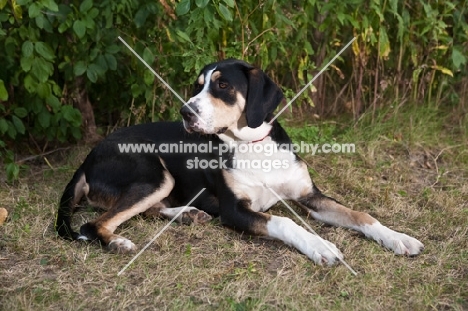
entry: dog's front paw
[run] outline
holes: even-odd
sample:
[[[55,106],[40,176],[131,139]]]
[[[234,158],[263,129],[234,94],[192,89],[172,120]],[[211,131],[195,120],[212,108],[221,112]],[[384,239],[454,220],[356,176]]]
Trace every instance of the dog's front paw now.
[[[363,231],[367,237],[371,237],[385,247],[393,251],[395,254],[400,255],[415,256],[420,254],[423,250],[424,246],[421,242],[414,238],[403,233],[398,232],[391,229],[379,223],[375,223],[367,226]]]
[[[317,264],[322,265],[328,265],[330,266],[336,264],[344,258],[344,257],[340,250],[332,243],[317,236],[314,236],[311,247],[308,247],[309,249],[306,255],[311,259]]]
[[[112,240],[111,241],[108,245],[109,252],[110,251],[114,253],[122,254],[135,252],[137,248],[136,247],[134,243],[127,239],[119,236],[118,236]]]
[[[393,231],[395,232],[388,237],[387,241],[382,241],[385,247],[391,249],[394,253],[398,255],[415,256],[419,255],[424,249],[424,245],[418,240],[405,234]]]

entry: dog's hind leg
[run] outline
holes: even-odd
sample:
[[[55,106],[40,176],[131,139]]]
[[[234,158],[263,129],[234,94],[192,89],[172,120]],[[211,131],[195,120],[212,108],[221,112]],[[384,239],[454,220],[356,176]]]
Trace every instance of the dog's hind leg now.
[[[188,225],[193,224],[204,224],[210,221],[212,218],[209,214],[195,207],[191,206],[170,207],[169,201],[165,199],[154,206],[153,206],[144,212],[144,216],[149,217],[159,217],[169,219],[173,219],[180,211],[184,209],[184,210],[175,220],[180,223]]]
[[[77,170],[72,179],[66,187],[61,199],[59,207],[55,224],[55,228],[59,235],[60,236],[66,239],[70,239],[75,240],[82,238],[78,233],[73,231],[71,227],[71,218],[75,210],[77,204],[86,193],[85,191],[86,183],[86,178],[84,173],[81,168]]]
[[[107,246],[110,251],[118,253],[126,253],[135,251],[136,247],[131,241],[121,236],[114,234],[115,229],[121,224],[132,217],[143,212],[156,205],[169,195],[174,185],[174,179],[167,170],[163,172],[164,177],[160,185],[135,183],[129,186],[119,197],[112,200],[108,198],[103,198],[101,193],[93,193],[92,187],[89,191],[88,197],[91,203],[96,202],[96,205],[103,205],[102,201],[112,201],[112,205],[109,210],[93,221],[83,225],[80,230],[81,234],[93,240],[97,239]]]

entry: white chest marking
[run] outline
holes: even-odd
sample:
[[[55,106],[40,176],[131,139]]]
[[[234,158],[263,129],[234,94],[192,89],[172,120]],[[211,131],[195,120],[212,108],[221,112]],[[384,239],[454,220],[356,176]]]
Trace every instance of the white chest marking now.
[[[310,192],[312,185],[310,177],[304,163],[296,161],[295,155],[289,151],[281,151],[276,148],[277,144],[268,137],[263,141],[255,143],[234,143],[236,150],[233,163],[234,168],[228,172],[232,179],[231,187],[236,195],[240,198],[248,198],[252,201],[251,209],[255,211],[266,211],[279,200],[274,193],[267,188],[271,188],[284,199],[297,199],[306,193]]]

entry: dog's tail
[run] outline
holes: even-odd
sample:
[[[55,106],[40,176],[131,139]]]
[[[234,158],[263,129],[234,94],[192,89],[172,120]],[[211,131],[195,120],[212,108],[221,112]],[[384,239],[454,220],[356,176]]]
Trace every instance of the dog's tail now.
[[[78,240],[82,236],[78,233],[73,231],[71,227],[71,216],[73,215],[75,208],[75,204],[79,202],[79,201],[83,195],[83,187],[86,182],[85,177],[83,170],[80,167],[75,173],[73,177],[66,187],[64,192],[61,198],[56,219],[55,225],[55,229],[60,237],[71,240]]]

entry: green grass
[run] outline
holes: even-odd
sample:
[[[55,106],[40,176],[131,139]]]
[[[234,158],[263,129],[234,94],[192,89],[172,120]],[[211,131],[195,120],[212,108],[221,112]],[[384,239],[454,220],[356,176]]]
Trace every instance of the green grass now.
[[[120,277],[116,275],[133,256],[110,254],[97,245],[65,241],[57,238],[52,228],[58,200],[65,185],[90,149],[82,148],[48,157],[49,166],[38,162],[30,165],[30,170],[22,173],[21,179],[13,185],[3,184],[0,190],[0,206],[9,210],[9,219],[0,229],[0,309],[5,310],[147,310],[453,310],[466,310],[468,306],[468,167],[466,130],[454,127],[449,115],[441,116],[422,109],[379,114],[379,121],[372,123],[366,115],[355,125],[345,121],[315,123],[301,122],[294,126],[309,126],[310,130],[292,130],[292,137],[314,142],[320,134],[320,141],[355,142],[358,152],[350,155],[303,155],[314,168],[314,181],[326,193],[356,210],[366,211],[393,229],[407,233],[421,240],[427,248],[416,258],[399,257],[349,230],[324,226],[312,220],[308,221],[320,235],[336,244],[344,254],[346,260],[359,274],[354,277],[344,266],[324,267],[317,266],[295,250],[277,241],[242,235],[222,227],[217,219],[204,226],[173,225],[148,248]],[[135,217],[117,229],[140,247],[144,246],[168,221]],[[77,224],[95,216],[94,212],[84,210],[74,218]],[[271,213],[295,217],[279,205],[271,209]]]

